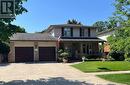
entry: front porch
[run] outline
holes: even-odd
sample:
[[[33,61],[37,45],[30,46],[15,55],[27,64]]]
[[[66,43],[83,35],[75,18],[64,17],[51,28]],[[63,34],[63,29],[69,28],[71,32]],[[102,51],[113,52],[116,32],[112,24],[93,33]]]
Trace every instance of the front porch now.
[[[82,57],[88,55],[102,55],[99,49],[99,42],[95,41],[88,41],[80,42],[82,41],[76,42],[68,41],[64,42],[66,41],[62,42],[60,42],[60,46],[59,49],[68,50],[70,54],[69,59],[72,60],[81,60]]]

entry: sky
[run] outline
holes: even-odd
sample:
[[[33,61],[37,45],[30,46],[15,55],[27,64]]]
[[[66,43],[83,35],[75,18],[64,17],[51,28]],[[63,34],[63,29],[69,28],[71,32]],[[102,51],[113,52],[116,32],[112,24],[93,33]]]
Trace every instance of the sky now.
[[[28,0],[28,1],[23,4],[23,5],[28,11],[27,13],[23,13],[22,15],[17,16],[15,21],[12,23],[18,25],[25,28],[27,32],[31,33],[38,32],[39,32],[49,27],[49,25],[60,24],[64,24],[70,19],[75,19],[79,21],[85,25],[86,25],[90,26],[97,21],[103,21],[108,20],[109,17],[111,17],[115,9],[113,5],[113,1],[115,0]]]

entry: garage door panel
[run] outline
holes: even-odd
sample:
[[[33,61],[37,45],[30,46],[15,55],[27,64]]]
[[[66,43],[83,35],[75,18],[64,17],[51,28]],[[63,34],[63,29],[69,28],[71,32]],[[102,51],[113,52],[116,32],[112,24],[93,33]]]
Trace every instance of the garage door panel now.
[[[32,62],[34,59],[34,52],[33,47],[16,47],[15,50],[15,61],[18,62]]]
[[[55,61],[56,60],[55,51],[55,47],[39,47],[39,60],[42,61]]]

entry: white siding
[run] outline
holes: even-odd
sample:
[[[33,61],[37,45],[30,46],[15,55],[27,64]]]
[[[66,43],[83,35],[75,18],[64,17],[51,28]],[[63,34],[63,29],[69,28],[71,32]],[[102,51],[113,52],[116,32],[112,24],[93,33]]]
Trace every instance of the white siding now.
[[[73,30],[73,37],[79,37],[80,35],[80,31],[79,33],[80,29],[76,28],[74,29]]]
[[[97,36],[99,38],[103,40],[107,41],[107,39],[110,35],[114,34],[115,31],[111,31],[111,32],[104,33]]]
[[[54,31],[55,38],[56,37],[62,36],[62,28],[55,28]]]
[[[62,36],[62,27],[55,27],[57,28],[52,28],[54,29],[50,32],[53,36],[57,37]],[[73,28],[73,37],[80,37],[80,28],[79,27],[77,28]],[[90,29],[91,34],[90,32],[91,36],[92,37],[96,37],[96,29],[94,28],[95,29],[91,28]],[[84,32],[84,37],[88,37],[88,28],[83,28],[85,29]]]
[[[84,36],[87,37],[88,37],[88,29],[85,29],[84,32]]]
[[[96,29],[90,29],[91,31],[91,37],[96,37]]]

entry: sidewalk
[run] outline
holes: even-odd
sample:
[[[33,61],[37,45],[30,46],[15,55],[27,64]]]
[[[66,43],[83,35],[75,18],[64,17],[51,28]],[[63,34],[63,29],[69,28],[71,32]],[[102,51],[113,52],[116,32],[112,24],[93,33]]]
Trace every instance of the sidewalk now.
[[[88,73],[84,73],[86,74],[90,75],[88,74],[93,75],[98,75],[111,74],[121,74],[130,73],[130,71],[113,71],[109,72],[100,72]]]

